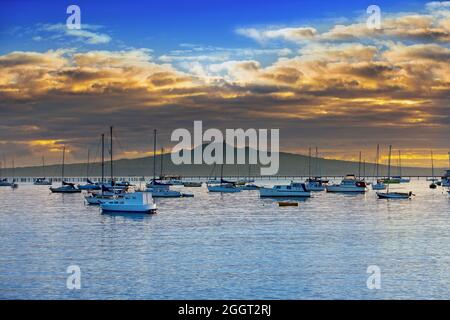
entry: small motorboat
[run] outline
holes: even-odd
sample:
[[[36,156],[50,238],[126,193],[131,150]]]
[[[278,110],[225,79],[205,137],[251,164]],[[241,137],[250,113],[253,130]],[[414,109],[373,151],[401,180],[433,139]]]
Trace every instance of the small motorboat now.
[[[36,178],[33,183],[35,185],[52,185],[52,180],[50,179],[47,180],[44,176],[44,178]]]
[[[410,199],[413,195],[413,193],[411,192],[405,193],[407,192],[392,192],[386,191],[388,192],[377,192],[377,194],[378,198],[383,199]]]
[[[138,213],[156,213],[157,207],[150,193],[138,192],[134,192],[126,194],[122,197],[119,198],[115,197],[107,200],[101,201],[100,205],[103,212]]]
[[[364,193],[367,191],[367,187],[366,183],[362,180],[356,179],[356,176],[352,174],[349,175],[348,175],[342,180],[340,184],[336,184],[327,186],[326,189],[327,192],[352,193]]]
[[[75,187],[76,186],[72,183],[70,183],[63,181],[62,182],[62,186],[58,187],[50,187],[51,192],[54,193],[81,193],[81,190]]]
[[[260,197],[286,197],[284,198],[291,197],[311,197],[310,191],[307,190],[305,184],[301,183],[292,182],[288,185],[276,185],[271,188],[266,188],[264,187],[259,189]]]

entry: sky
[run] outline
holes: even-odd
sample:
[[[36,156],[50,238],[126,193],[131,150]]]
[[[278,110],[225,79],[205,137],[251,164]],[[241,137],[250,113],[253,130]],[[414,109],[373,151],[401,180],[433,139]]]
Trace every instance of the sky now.
[[[395,151],[401,150],[403,165],[430,167],[432,149],[436,166],[447,166],[450,147],[450,1],[234,1],[133,1],[40,1],[0,0],[0,157],[9,166],[13,157],[17,166],[40,164],[43,155],[48,163],[59,163],[62,146],[67,146],[69,162],[85,161],[88,148],[93,158],[99,155],[99,136],[113,124],[117,142],[117,157],[141,157],[152,152],[152,131],[156,128],[159,134],[158,147],[171,148],[170,133],[177,128],[192,129],[194,120],[202,120],[204,128],[280,128],[280,150],[307,154],[308,147],[318,147],[321,156],[338,159],[357,160],[361,150],[366,161],[374,161],[377,143],[382,147],[382,161],[386,160],[387,145],[392,144]],[[67,6],[77,4],[81,11],[81,30],[67,29]],[[381,10],[380,29],[367,27],[367,6],[377,4]]]

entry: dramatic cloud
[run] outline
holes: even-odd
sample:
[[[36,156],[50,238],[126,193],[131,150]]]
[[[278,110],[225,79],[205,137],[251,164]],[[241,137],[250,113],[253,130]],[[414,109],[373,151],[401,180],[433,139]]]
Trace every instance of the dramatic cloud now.
[[[81,25],[81,29],[70,29],[64,24],[41,24],[37,26],[37,31],[44,35],[42,36],[38,36],[34,40],[40,41],[47,38],[51,40],[68,38],[69,39],[74,39],[85,43],[94,45],[97,44],[105,44],[111,42],[111,37],[104,33],[96,32],[103,27],[102,26],[83,24]]]

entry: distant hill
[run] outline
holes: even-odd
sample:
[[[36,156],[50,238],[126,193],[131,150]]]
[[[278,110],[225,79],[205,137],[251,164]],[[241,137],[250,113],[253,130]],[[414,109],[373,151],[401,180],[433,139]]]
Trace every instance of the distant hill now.
[[[138,177],[147,176],[152,176],[154,159],[156,162],[156,167],[157,175],[159,175],[161,167],[161,155],[155,157],[147,157],[132,159],[122,159],[114,161],[114,172],[115,176],[134,176]],[[341,176],[350,173],[358,174],[359,167],[359,163],[355,162],[317,158],[319,159],[311,158],[311,174],[322,176]],[[212,165],[173,165],[170,154],[162,154],[163,166],[163,174],[168,175],[195,176],[220,176],[220,171],[219,164],[215,167]],[[277,176],[308,176],[308,168],[309,158],[304,155],[280,152],[280,167]],[[249,175],[249,168],[251,176],[259,176],[260,170],[259,165],[236,165],[224,165],[224,176],[244,176]],[[86,163],[77,163],[75,164],[66,164],[65,169],[65,173],[66,177],[82,177],[86,175]],[[14,169],[16,177],[37,177],[42,176],[42,166],[36,166],[34,167],[22,167]],[[431,169],[425,168],[407,167],[403,167],[402,172],[403,176],[422,176],[431,175]],[[49,165],[45,167],[46,177],[59,177],[61,173],[61,165]],[[372,176],[375,171],[375,165],[372,163],[366,163],[365,167],[361,164],[361,175]],[[101,176],[101,163],[90,163],[90,176]],[[110,162],[105,162],[105,175],[110,176]],[[387,167],[380,164],[380,175],[387,175]],[[11,169],[3,169],[2,176],[12,176]],[[391,175],[397,175],[399,171],[397,167],[391,167]],[[444,168],[435,168],[436,175],[442,175]],[[248,155],[248,148],[245,149],[246,155]],[[191,149],[185,152],[193,152]]]

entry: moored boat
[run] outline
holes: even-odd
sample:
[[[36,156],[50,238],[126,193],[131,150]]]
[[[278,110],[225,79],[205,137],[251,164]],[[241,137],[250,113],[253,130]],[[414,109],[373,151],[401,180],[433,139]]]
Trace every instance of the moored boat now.
[[[223,182],[219,184],[209,184],[208,183],[207,188],[209,192],[228,193],[234,193],[241,192],[242,189],[235,186],[234,183],[223,183]]]
[[[64,181],[64,177],[65,159],[65,146],[63,146],[62,154],[61,181],[61,186],[59,187],[51,187],[49,188],[52,193],[80,193],[81,191],[80,189],[76,188],[74,184]]]
[[[115,197],[114,198],[101,201],[100,205],[103,212],[130,213],[156,213],[157,207],[153,200],[151,193],[137,192],[132,193],[128,193],[123,196],[119,198]]]
[[[322,182],[321,178],[319,177],[315,177],[313,178],[308,178],[305,182],[306,189],[309,191],[316,191],[314,192],[324,191],[326,187],[325,186]]]
[[[276,185],[272,188],[268,188],[264,187],[259,189],[260,197],[282,197],[286,198],[295,197],[310,197],[311,195],[310,191],[307,190],[305,184],[301,183],[292,182],[288,185]]]
[[[388,184],[386,192],[378,192],[376,193],[379,199],[409,199],[414,194],[410,191],[411,192],[390,192],[389,188]],[[390,144],[389,148],[388,165],[388,179],[390,179],[391,161],[392,146]]]
[[[36,178],[33,183],[35,185],[52,185],[52,180],[50,179],[46,179],[45,177],[43,178]]]
[[[81,190],[75,187],[76,186],[72,183],[70,183],[63,181],[62,180],[62,185],[59,187],[50,187],[50,191],[53,193],[81,193]]]
[[[327,186],[326,189],[327,192],[348,193],[365,193],[367,190],[367,184],[362,180],[356,179],[356,176],[352,174],[349,174],[342,180],[340,184],[335,184]]]
[[[377,196],[381,199],[410,199],[413,194],[412,192],[377,192]]]

